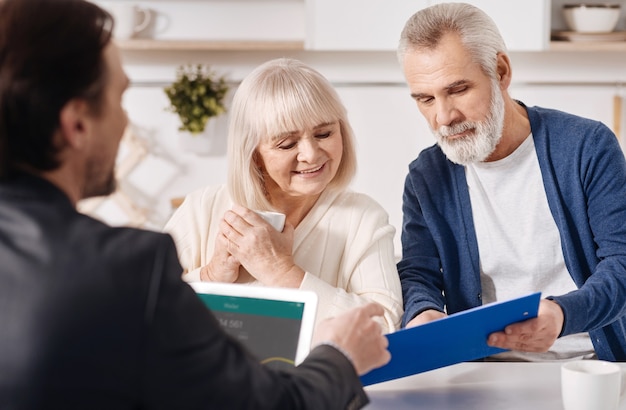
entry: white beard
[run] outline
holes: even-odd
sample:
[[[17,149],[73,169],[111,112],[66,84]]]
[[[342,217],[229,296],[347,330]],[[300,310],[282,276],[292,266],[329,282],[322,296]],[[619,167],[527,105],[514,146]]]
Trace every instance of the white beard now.
[[[504,101],[498,85],[497,81],[492,81],[492,91],[489,115],[484,121],[476,122],[471,122],[467,121],[449,126],[442,126],[437,130],[432,130],[438,144],[448,159],[453,162],[461,165],[465,165],[486,160],[494,151],[501,138],[502,134],[504,119]],[[458,134],[469,129],[476,130],[471,134],[461,138],[449,139],[448,136]]]

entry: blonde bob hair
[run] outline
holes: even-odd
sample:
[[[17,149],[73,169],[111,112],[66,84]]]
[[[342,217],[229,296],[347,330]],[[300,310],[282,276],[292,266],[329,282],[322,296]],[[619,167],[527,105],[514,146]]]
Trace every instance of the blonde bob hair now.
[[[318,72],[300,61],[286,58],[281,58],[266,62],[255,69],[243,80],[235,93],[230,111],[230,121],[228,137],[228,187],[233,202],[252,209],[261,210],[273,210],[266,192],[263,173],[257,163],[257,148],[259,144],[281,134],[313,128],[322,124],[339,122],[343,145],[343,154],[337,173],[326,189],[331,190],[344,190],[351,181],[356,171],[356,156],[353,132],[347,118],[347,112],[338,95],[328,80]]]

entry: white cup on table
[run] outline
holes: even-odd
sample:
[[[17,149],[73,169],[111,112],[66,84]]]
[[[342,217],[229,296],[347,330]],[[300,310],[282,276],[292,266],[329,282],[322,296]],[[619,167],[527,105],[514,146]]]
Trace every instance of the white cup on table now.
[[[567,362],[561,366],[561,384],[562,398],[565,410],[617,410],[620,398],[622,373],[619,365],[611,362],[599,360],[578,360]]]
[[[151,20],[151,14],[150,10],[143,8],[132,3],[121,2],[119,3],[114,3],[109,6],[109,10],[115,20],[113,36],[119,40],[124,40],[132,38],[136,34],[147,28]]]

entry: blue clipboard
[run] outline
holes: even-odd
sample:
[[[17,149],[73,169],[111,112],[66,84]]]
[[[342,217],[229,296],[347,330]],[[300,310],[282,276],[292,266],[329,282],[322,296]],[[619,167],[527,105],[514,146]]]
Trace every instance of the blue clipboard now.
[[[532,318],[537,316],[541,293],[534,293],[526,296],[501,302],[495,302],[464,311],[415,327],[403,329],[385,336],[389,339],[389,350],[392,356],[390,362],[361,376],[361,381],[364,386],[412,375],[461,362],[475,360],[506,351],[503,349],[490,347],[486,343],[489,334],[503,330],[507,325]]]

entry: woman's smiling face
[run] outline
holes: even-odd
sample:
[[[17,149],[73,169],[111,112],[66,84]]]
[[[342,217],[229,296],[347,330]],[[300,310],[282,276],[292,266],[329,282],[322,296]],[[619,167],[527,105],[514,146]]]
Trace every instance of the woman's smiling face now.
[[[343,153],[343,140],[339,121],[331,123],[320,124],[310,129],[293,131],[269,138],[259,144],[257,148],[258,156],[258,165],[263,172],[265,185],[270,201],[276,207],[282,200],[287,198],[301,200],[310,198],[315,200],[334,178],[341,162]]]

